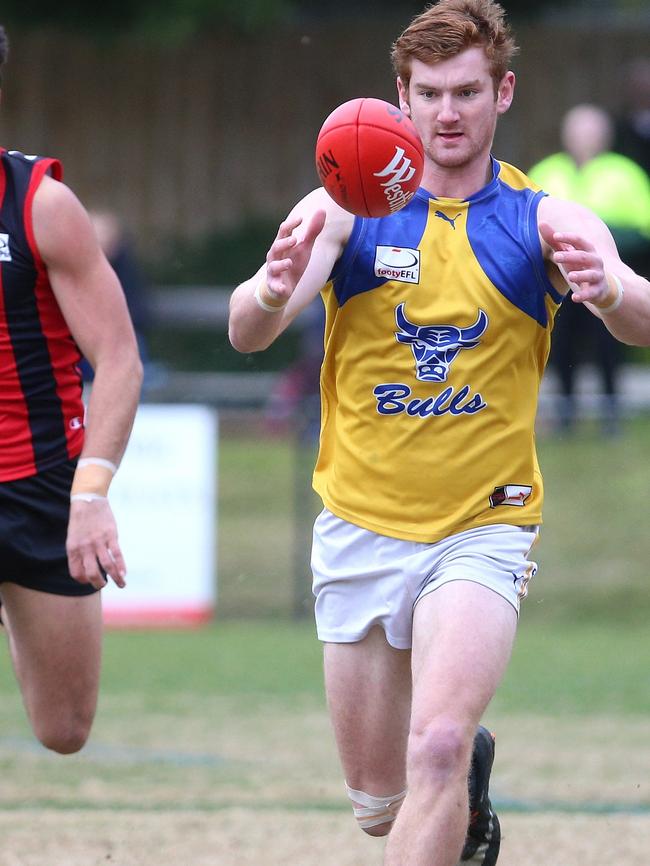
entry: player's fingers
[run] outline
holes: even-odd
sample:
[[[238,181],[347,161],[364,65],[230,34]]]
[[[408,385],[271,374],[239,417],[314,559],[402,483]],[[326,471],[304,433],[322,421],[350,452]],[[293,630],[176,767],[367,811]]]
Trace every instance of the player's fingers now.
[[[293,232],[302,222],[302,217],[294,217],[294,218],[283,221],[280,225],[278,230],[277,239],[283,239],[289,237]]]
[[[548,223],[540,222],[538,226],[539,231],[541,236],[550,246],[554,246],[555,243],[554,238],[555,233],[553,229]]]
[[[87,546],[80,551],[81,561],[80,571],[77,575],[73,574],[72,576],[81,583],[87,583],[98,589],[104,588],[106,581],[101,572],[94,547]]]
[[[126,584],[125,580],[126,568],[122,553],[116,540],[105,546],[98,554],[97,558],[103,569],[119,588],[123,588]]]
[[[323,229],[326,221],[326,212],[323,210],[318,210],[313,215],[308,226],[303,239],[303,243],[312,244]]]
[[[80,583],[84,584],[89,583],[84,571],[83,558],[79,550],[75,548],[72,548],[67,551],[69,572],[73,579]]]
[[[286,275],[294,263],[289,259],[267,265],[266,284],[269,291],[274,298],[278,300],[288,300],[291,294],[293,281]]]
[[[568,244],[563,244],[557,239],[558,235],[550,225],[546,223],[540,223],[538,227],[541,235],[545,242],[556,251],[570,248]]]
[[[276,239],[271,246],[266,257],[267,264],[273,261],[284,258],[290,253],[291,249],[295,247],[297,243],[297,239],[293,234],[289,237]]]
[[[88,582],[96,589],[101,589],[106,585],[107,581],[99,566],[99,562],[96,556],[93,556],[84,562],[85,571]]]
[[[286,258],[285,259],[275,260],[268,262],[267,269],[267,276],[276,278],[280,276],[291,267],[293,263],[292,259]]]
[[[582,288],[584,288],[602,284],[604,277],[603,272],[595,269],[582,269],[568,272],[567,276],[569,280]]]
[[[590,242],[578,234],[567,232],[555,232],[554,235],[555,242],[558,244],[567,244],[578,250],[593,252],[595,248]]]
[[[581,269],[585,270],[597,267],[600,263],[600,260],[594,252],[574,249],[569,251],[558,251],[553,254],[553,259],[556,264],[563,264],[569,270]]]

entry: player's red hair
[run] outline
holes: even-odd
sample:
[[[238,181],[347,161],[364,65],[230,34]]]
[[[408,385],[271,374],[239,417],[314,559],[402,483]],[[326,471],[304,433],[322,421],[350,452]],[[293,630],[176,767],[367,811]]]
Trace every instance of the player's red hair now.
[[[415,58],[427,63],[433,63],[450,58],[470,47],[483,46],[490,65],[490,71],[495,84],[495,91],[509,67],[512,57],[517,50],[514,39],[505,18],[505,10],[494,0],[438,0],[413,19],[392,46],[391,58],[395,72],[407,88],[411,72],[411,60]]]

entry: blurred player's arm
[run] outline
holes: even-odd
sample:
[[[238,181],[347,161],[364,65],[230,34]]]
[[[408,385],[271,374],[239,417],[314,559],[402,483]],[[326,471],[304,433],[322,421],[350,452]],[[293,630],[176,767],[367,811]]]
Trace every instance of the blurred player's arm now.
[[[132,325],[120,283],[100,248],[88,214],[70,189],[46,176],[34,196],[32,217],[36,244],[48,272],[49,280],[65,320],[82,353],[89,361],[95,372],[87,413],[84,445],[81,458],[96,458],[118,466],[128,441],[139,399],[142,377],[142,368]],[[104,584],[96,561],[122,586],[125,567],[118,543],[114,519],[106,496],[113,471],[100,463],[78,468],[72,491],[78,490],[79,474],[85,471],[87,478],[80,488],[86,498],[71,502],[70,522],[68,532],[68,556],[72,577],[98,587]]]
[[[614,240],[607,226],[591,211],[575,203],[549,197],[539,203],[539,228],[546,258],[557,267],[556,285],[564,294],[568,284],[572,291],[571,301],[584,304],[602,320],[612,335],[622,342],[631,345],[650,345],[650,284],[647,279],[637,274],[621,260]]]
[[[263,265],[254,275],[235,289],[230,301],[229,338],[234,348],[241,352],[251,352],[265,349],[282,333],[299,312],[311,302],[325,284],[350,234],[354,217],[336,205],[322,188],[312,192],[296,205],[280,227]]]
[[[119,280],[100,249],[94,230],[86,211],[69,188],[49,178],[44,178],[35,196],[33,207],[34,234],[39,251],[47,268],[50,283],[67,324],[83,355],[88,359],[95,373],[87,415],[84,454],[106,458],[115,464],[119,464],[127,443],[139,398],[142,376],[142,369],[132,324]]]

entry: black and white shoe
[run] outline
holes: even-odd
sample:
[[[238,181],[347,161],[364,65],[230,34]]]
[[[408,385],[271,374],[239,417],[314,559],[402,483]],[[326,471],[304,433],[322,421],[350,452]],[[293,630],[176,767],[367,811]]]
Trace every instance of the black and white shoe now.
[[[495,753],[494,736],[484,727],[479,725],[475,738],[469,777],[469,795],[470,817],[467,835],[459,864],[473,864],[473,866],[495,866],[499,853],[501,838],[499,819],[492,808],[489,796],[489,781]]]

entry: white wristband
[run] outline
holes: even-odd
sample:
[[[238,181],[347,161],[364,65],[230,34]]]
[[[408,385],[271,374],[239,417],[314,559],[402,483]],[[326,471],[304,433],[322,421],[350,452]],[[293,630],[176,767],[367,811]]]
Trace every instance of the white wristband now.
[[[600,314],[608,314],[613,312],[619,308],[623,300],[624,292],[624,288],[620,279],[616,274],[610,272],[608,275],[614,280],[617,291],[617,295],[613,302],[606,307],[596,307],[596,308]]]
[[[82,467],[88,465],[98,465],[110,470],[114,476],[118,468],[113,462],[103,458],[90,457],[78,459],[77,466]]]
[[[261,297],[260,289],[263,282],[259,282],[257,286],[254,293],[254,297],[256,301],[260,308],[267,312],[274,313],[281,312],[286,305],[287,301],[286,301],[279,306],[273,306],[265,302]]]
[[[83,501],[84,502],[91,502],[99,500],[107,500],[106,496],[101,495],[89,492],[79,493],[71,494],[70,499],[71,502]]]

